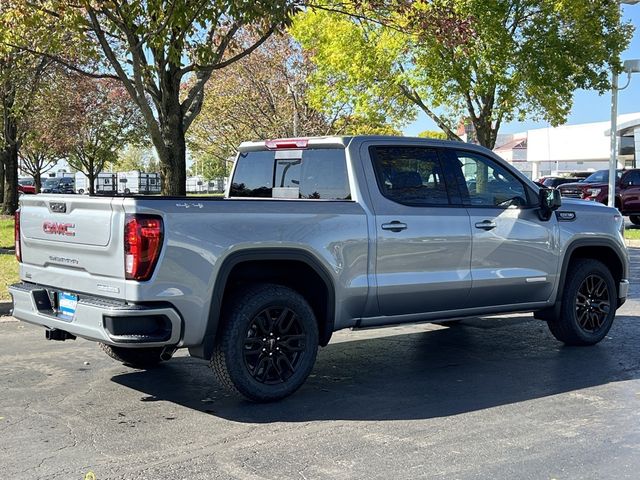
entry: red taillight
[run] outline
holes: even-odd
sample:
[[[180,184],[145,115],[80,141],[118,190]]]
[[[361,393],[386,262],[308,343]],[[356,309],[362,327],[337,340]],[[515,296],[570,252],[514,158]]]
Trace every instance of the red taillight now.
[[[303,149],[307,148],[308,144],[308,139],[304,138],[291,138],[287,139],[281,139],[265,140],[265,147],[270,150],[281,149]]]
[[[125,255],[125,279],[144,281],[151,277],[159,256],[161,250],[163,238],[163,223],[161,218],[157,216],[135,214],[126,216],[124,233]]]
[[[19,209],[15,211],[14,224],[14,231],[15,249],[15,253],[17,261],[21,263],[21,251],[20,228],[20,213]]]

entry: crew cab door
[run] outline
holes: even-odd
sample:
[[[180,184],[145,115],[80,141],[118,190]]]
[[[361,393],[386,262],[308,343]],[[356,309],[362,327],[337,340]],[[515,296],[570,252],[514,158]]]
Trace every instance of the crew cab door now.
[[[476,152],[447,149],[446,166],[453,169],[452,174],[456,176],[461,198],[469,214],[472,234],[471,274],[472,286],[469,301],[469,307],[479,307],[543,302],[549,299],[552,294],[559,266],[557,218],[553,214],[549,220],[540,220],[537,208],[538,203],[533,191],[522,181],[505,167],[489,157]]]
[[[471,252],[471,234],[468,214],[465,208],[453,207],[438,150],[422,146],[397,146],[369,144],[362,151],[372,203],[375,213],[377,299],[381,315],[388,316],[434,312],[465,307],[471,284],[470,268]]]

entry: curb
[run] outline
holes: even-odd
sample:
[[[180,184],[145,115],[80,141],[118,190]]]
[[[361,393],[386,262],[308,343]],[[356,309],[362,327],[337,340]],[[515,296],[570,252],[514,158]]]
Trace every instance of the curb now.
[[[625,240],[627,247],[637,248],[640,247],[640,240],[631,240],[627,239]]]

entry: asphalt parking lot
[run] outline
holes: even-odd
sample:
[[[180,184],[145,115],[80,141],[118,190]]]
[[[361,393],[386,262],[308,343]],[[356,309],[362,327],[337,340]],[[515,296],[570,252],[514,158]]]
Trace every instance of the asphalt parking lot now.
[[[156,370],[145,372],[121,366],[88,341],[47,342],[41,329],[4,317],[0,322],[0,477],[7,479],[83,479],[89,471],[98,479],[370,479],[605,479],[640,478],[640,249],[633,249],[632,298],[622,308],[608,338],[595,348],[566,348],[552,338],[544,324],[527,315],[468,320],[456,326],[421,325],[335,334],[332,344],[321,350],[312,377],[295,396],[276,404],[256,405],[224,395],[205,363],[181,354]]]

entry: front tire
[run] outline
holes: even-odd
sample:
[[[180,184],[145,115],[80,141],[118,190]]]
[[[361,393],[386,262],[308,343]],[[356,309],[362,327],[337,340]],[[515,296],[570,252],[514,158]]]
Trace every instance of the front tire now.
[[[161,355],[163,348],[154,347],[150,348],[127,348],[114,346],[102,343],[98,345],[108,356],[130,367],[141,369],[147,369],[155,367],[162,361]]]
[[[584,346],[597,344],[605,337],[612,325],[617,307],[617,292],[614,279],[606,265],[599,261],[591,259],[577,259],[569,267],[565,284],[559,318],[552,319],[547,322],[550,330],[556,339],[568,345]]]
[[[631,215],[629,218],[631,222],[635,225],[640,226],[640,216],[638,215]]]
[[[314,365],[318,347],[318,329],[314,312],[302,295],[287,287],[271,284],[260,284],[244,289],[233,297],[224,313],[222,332],[218,335],[210,365],[220,384],[232,393],[241,395],[252,401],[263,402],[279,400],[295,392],[306,380]]]

